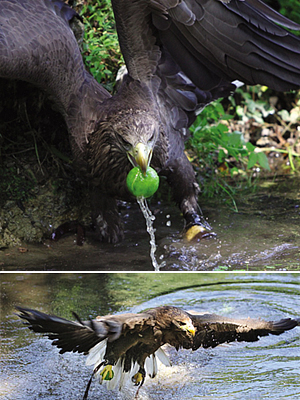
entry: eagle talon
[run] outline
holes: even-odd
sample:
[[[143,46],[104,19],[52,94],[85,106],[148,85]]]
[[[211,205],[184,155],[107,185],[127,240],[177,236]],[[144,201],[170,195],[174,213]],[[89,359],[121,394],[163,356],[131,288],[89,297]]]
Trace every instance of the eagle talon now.
[[[111,365],[106,365],[100,373],[101,377],[102,377],[102,381],[105,380],[112,380],[114,376],[114,373],[112,369],[113,366]]]
[[[135,385],[136,386],[142,386],[144,382],[145,378],[145,374],[141,373],[142,372],[138,372],[132,377],[132,381]]]
[[[188,242],[194,242],[199,241],[203,239],[208,239],[216,237],[216,235],[214,232],[210,231],[209,231],[204,227],[200,225],[193,225],[187,229],[184,235]]]

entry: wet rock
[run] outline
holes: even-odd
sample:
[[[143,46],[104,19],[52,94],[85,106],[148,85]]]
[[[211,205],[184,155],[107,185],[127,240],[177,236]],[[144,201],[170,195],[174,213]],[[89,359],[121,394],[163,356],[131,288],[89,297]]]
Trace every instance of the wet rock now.
[[[26,242],[41,243],[45,238],[49,238],[56,227],[67,221],[72,220],[79,219],[89,223],[89,212],[88,201],[75,205],[70,205],[69,197],[69,193],[63,191],[59,194],[54,191],[50,181],[45,185],[36,189],[34,196],[22,202],[21,209],[17,201],[7,201],[0,211],[0,247],[20,246],[22,241]]]

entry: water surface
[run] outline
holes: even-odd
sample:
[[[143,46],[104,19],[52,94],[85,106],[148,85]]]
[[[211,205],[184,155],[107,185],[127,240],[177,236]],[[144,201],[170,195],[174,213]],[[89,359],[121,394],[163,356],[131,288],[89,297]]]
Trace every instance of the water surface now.
[[[201,311],[214,312],[225,316],[244,317],[259,317],[270,320],[274,320],[286,317],[299,317],[300,303],[300,278],[298,274],[148,274],[24,274],[1,274],[1,325],[2,345],[0,397],[6,400],[21,400],[44,399],[58,400],[81,399],[92,370],[85,365],[85,356],[76,354],[60,354],[48,339],[29,331],[13,313],[16,304],[30,307],[71,319],[71,310],[76,310],[83,319],[93,316],[126,311],[137,312],[153,306],[170,305]],[[150,400],[233,399],[300,399],[299,363],[300,359],[300,326],[279,336],[268,336],[255,343],[234,343],[219,346],[213,349],[201,349],[197,351],[166,349],[172,361],[173,367],[162,367],[156,379],[147,379],[140,393],[140,400]],[[117,392],[108,392],[93,381],[89,399],[133,399],[134,391],[122,396]]]
[[[203,205],[203,213],[217,234],[217,238],[194,243],[187,243],[182,234],[183,226],[183,219],[177,207],[162,202],[150,204],[151,211],[155,216],[154,227],[156,229],[157,255],[159,263],[166,262],[161,271],[168,271],[269,270],[300,270],[300,180],[284,178],[277,182],[263,182],[256,194],[249,194],[238,201],[238,212],[227,206],[213,200],[207,201]],[[123,208],[122,213],[125,224],[125,240],[115,245],[96,242],[88,232],[86,242],[83,247],[76,246],[76,237],[72,235],[63,238],[57,242],[46,240],[44,244],[36,245],[24,244],[26,252],[21,252],[18,248],[4,249],[0,250],[0,265],[3,270],[75,270],[130,271],[154,271],[150,256],[149,237],[143,217],[137,203]]]

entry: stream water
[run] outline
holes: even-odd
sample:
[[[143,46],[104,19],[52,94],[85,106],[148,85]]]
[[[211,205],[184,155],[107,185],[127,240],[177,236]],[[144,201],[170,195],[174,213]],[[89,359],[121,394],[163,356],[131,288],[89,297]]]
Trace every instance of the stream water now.
[[[274,320],[286,317],[299,317],[300,303],[300,276],[296,274],[251,274],[213,273],[163,274],[159,273],[143,274],[134,273],[120,274],[27,274],[18,273],[14,274],[1,274],[1,311],[0,316],[2,344],[0,367],[0,398],[4,400],[26,400],[45,399],[58,400],[81,399],[92,370],[85,365],[85,355],[67,354],[61,355],[48,339],[29,331],[14,313],[14,305],[22,305],[71,319],[71,311],[75,310],[83,319],[116,312],[138,312],[147,308],[163,305],[172,305],[191,310],[211,312],[234,317],[259,317],[270,320]],[[147,378],[140,392],[139,400],[168,400],[215,399],[238,400],[242,399],[295,400],[300,398],[299,364],[300,360],[300,326],[279,336],[269,336],[252,343],[234,343],[219,346],[213,349],[201,349],[197,351],[166,349],[173,367],[161,367],[158,376],[154,379]],[[88,399],[95,400],[133,399],[134,393],[130,391],[122,395],[117,392],[107,392],[105,388],[93,381]]]
[[[230,207],[211,200],[205,204],[201,204],[203,213],[218,236],[214,239],[204,240],[197,243],[187,243],[182,234],[183,220],[176,206],[163,203],[150,203],[150,208],[155,217],[154,226],[156,238],[156,256],[158,264],[165,263],[159,268],[163,271],[204,271],[260,270],[300,271],[300,210],[299,179],[284,178],[277,181],[263,183],[256,193],[248,195],[237,201],[238,212],[233,211]],[[82,247],[76,246],[76,237],[72,235],[64,237],[57,242],[51,242],[46,240],[44,244],[31,245],[24,243],[22,248],[0,249],[0,265],[3,270],[57,270],[154,271],[150,256],[149,236],[146,230],[145,221],[137,204],[131,204],[122,209],[122,214],[125,225],[125,240],[115,245],[96,242],[87,231],[87,239]]]

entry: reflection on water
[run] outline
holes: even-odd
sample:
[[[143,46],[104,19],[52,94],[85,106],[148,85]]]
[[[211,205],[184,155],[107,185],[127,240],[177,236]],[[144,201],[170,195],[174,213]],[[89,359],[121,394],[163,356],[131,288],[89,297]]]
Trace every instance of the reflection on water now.
[[[136,312],[151,307],[162,305],[173,305],[192,310],[214,312],[225,316],[246,317],[259,317],[272,320],[287,317],[299,317],[300,303],[300,276],[291,274],[254,275],[234,274],[157,274],[63,274],[1,275],[2,287],[2,299],[1,326],[4,350],[1,361],[2,372],[0,394],[6,400],[21,400],[44,399],[58,400],[81,399],[92,369],[85,366],[85,356],[76,354],[59,355],[58,350],[46,339],[29,331],[13,314],[15,303],[71,318],[71,310],[76,310],[83,319],[91,316],[124,311]],[[195,352],[166,348],[173,364],[172,368],[162,367],[156,379],[147,379],[140,392],[141,400],[240,399],[298,399],[300,395],[299,368],[300,356],[300,326],[279,336],[264,337],[258,342],[221,345],[214,349],[200,349]],[[129,392],[122,397],[117,393],[110,394],[102,387],[93,382],[89,399],[133,399],[133,393]]]
[[[155,217],[154,227],[156,231],[157,255],[159,263],[166,262],[163,271],[182,270],[186,271],[251,270],[300,270],[300,219],[299,180],[285,179],[278,186],[269,182],[270,187],[262,188],[253,196],[246,197],[238,202],[238,214],[219,203],[214,204],[212,200],[202,208],[218,238],[203,241],[195,244],[188,244],[182,237],[183,220],[177,207],[158,203],[151,203],[151,210]],[[96,242],[88,233],[86,243],[81,247],[76,246],[74,236],[65,237],[56,243],[46,243],[46,245],[23,245],[29,250],[23,254],[17,248],[0,250],[0,265],[3,270],[69,270],[142,271],[153,271],[150,255],[149,238],[142,213],[136,203],[122,210],[125,224],[125,240],[121,243],[114,245]]]

